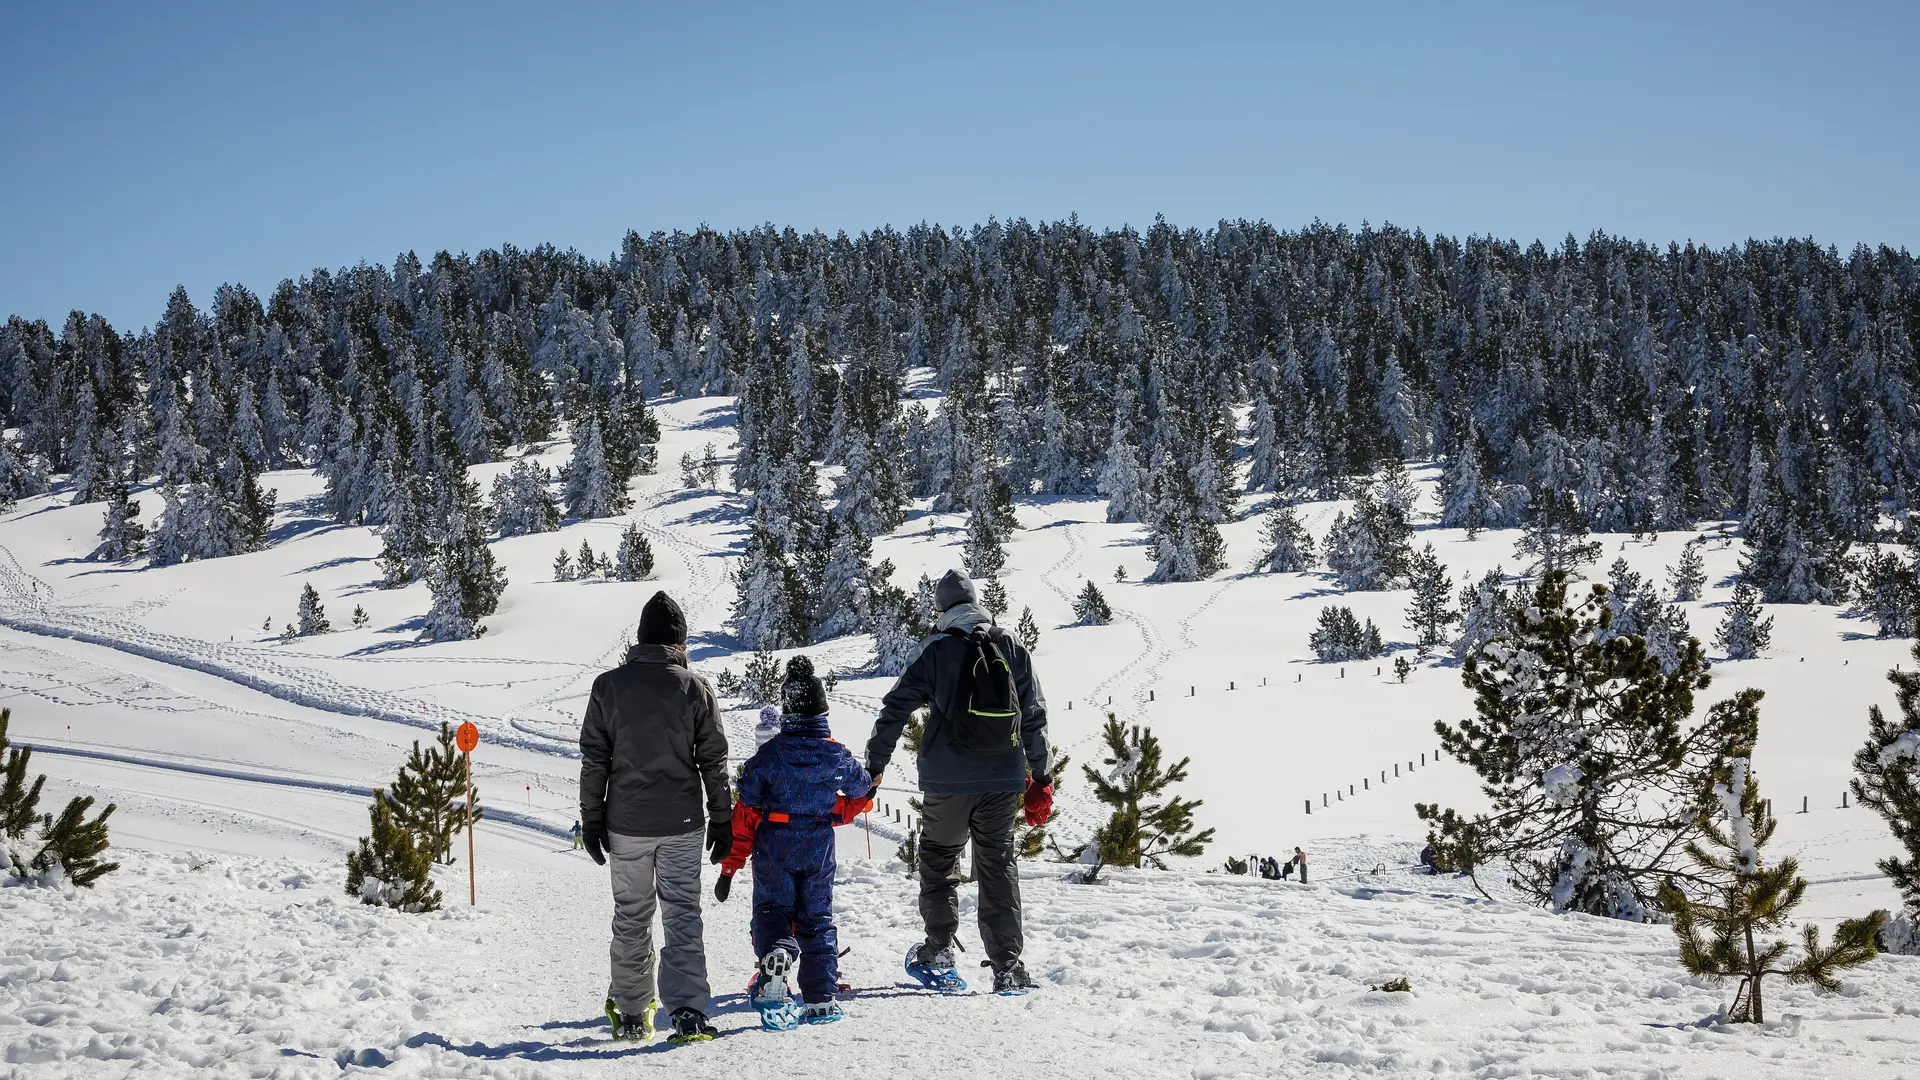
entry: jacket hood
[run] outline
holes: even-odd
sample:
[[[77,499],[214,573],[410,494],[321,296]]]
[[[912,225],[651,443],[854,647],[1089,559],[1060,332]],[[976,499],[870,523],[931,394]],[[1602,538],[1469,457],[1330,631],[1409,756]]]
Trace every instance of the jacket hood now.
[[[993,619],[990,613],[978,605],[969,603],[957,605],[941,614],[935,623],[935,633],[942,633],[950,629],[958,629],[969,634],[980,627],[993,625]]]
[[[679,646],[652,644],[636,644],[629,648],[626,658],[627,663],[671,664],[684,667],[689,666],[684,649]]]

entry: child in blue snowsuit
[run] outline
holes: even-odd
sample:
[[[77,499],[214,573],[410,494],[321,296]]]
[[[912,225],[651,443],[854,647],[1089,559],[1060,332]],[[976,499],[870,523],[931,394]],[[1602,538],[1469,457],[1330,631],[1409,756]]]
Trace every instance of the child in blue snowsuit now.
[[[766,977],[781,979],[798,957],[800,991],[806,1007],[799,1019],[811,1023],[833,1022],[844,1015],[833,999],[838,982],[838,949],[831,894],[836,866],[833,830],[836,810],[846,804],[843,795],[859,801],[868,794],[872,779],[847,748],[831,738],[825,689],[804,656],[790,661],[781,693],[785,710],[781,730],[748,760],[739,781],[737,815],[744,809],[758,820],[753,832],[753,944]]]

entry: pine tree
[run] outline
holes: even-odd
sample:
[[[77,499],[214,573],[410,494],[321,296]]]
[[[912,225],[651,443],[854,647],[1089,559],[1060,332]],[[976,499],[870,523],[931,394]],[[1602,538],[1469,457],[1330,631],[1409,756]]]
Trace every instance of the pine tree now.
[[[569,582],[575,580],[575,571],[571,553],[562,548],[555,557],[553,564],[554,581],[559,582]]]
[[[1506,588],[1504,570],[1498,567],[1484,574],[1479,582],[1463,587],[1459,602],[1462,630],[1452,647],[1455,660],[1463,660],[1494,640],[1512,632],[1514,603]]]
[[[1716,634],[1715,644],[1728,660],[1753,659],[1768,648],[1773,622],[1772,617],[1763,617],[1763,610],[1757,590],[1743,580],[1736,584],[1727,612]]]
[[[609,459],[600,419],[597,415],[590,417],[575,443],[573,454],[566,469],[564,502],[568,516],[579,519],[590,519],[611,516],[623,512],[630,504],[623,479]]]
[[[102,528],[99,534],[100,543],[89,558],[105,561],[121,561],[137,557],[146,550],[147,530],[139,520],[139,507],[131,497],[126,479],[120,471],[114,469],[104,481],[103,495],[106,505]]]
[[[1769,814],[1751,774],[1749,745],[1716,771],[1701,824],[1702,838],[1686,845],[1687,854],[1710,885],[1694,896],[1672,879],[1661,886],[1659,904],[1671,916],[1683,967],[1692,975],[1717,982],[1737,977],[1739,981],[1728,1017],[1732,1023],[1765,1023],[1763,979],[1770,974],[1832,994],[1842,988],[1836,973],[1871,961],[1877,954],[1875,941],[1883,922],[1882,912],[1840,923],[1829,946],[1822,947],[1817,926],[1803,926],[1803,955],[1785,964],[1791,948],[1786,941],[1756,941],[1788,925],[1808,886],[1791,856],[1770,867],[1763,864],[1762,851],[1773,836],[1777,823]],[[1724,827],[1712,819],[1716,813],[1726,821]]]
[[[392,804],[382,791],[376,790],[369,810],[371,834],[360,839],[358,849],[348,855],[345,892],[365,904],[418,913],[439,910],[442,895],[430,879],[432,862],[428,853],[419,848],[411,831],[396,820]]]
[[[11,745],[8,735],[11,711],[0,707],[0,752],[5,762],[0,774],[0,881],[19,880],[53,883],[63,880],[77,887],[92,887],[101,876],[119,868],[117,863],[99,861],[109,846],[107,821],[117,807],[110,803],[91,822],[85,817],[95,800],[89,796],[73,797],[58,816],[40,813],[37,806],[47,778],[44,774],[27,783],[32,747]]]
[[[381,528],[383,547],[379,560],[382,570],[382,588],[399,588],[418,580],[425,571],[432,553],[432,543],[429,522],[433,514],[427,504],[429,480],[420,476],[408,476],[391,485],[384,510],[385,523]]]
[[[1463,682],[1475,694],[1477,715],[1455,724],[1436,722],[1444,751],[1474,769],[1492,809],[1469,816],[1430,804],[1417,804],[1415,813],[1430,826],[1429,841],[1444,861],[1476,875],[1485,867],[1503,875],[1519,892],[1552,909],[1644,921],[1654,909],[1657,886],[1668,877],[1691,880],[1676,858],[1682,844],[1701,835],[1699,792],[1737,747],[1750,745],[1757,731],[1759,691],[1747,690],[1711,706],[1702,722],[1692,722],[1694,694],[1710,685],[1698,643],[1689,641],[1680,666],[1666,673],[1638,637],[1599,637],[1606,613],[1604,588],[1598,588],[1577,608],[1569,604],[1565,574],[1555,571],[1541,581],[1510,634],[1467,656]]]
[[[1092,839],[1072,855],[1077,862],[1090,853],[1096,855],[1093,874],[1082,875],[1087,882],[1104,866],[1167,868],[1167,858],[1200,856],[1214,835],[1212,828],[1194,832],[1194,813],[1204,802],[1171,795],[1170,788],[1187,780],[1188,757],[1166,767],[1160,743],[1148,727],[1124,724],[1110,713],[1101,734],[1108,754],[1102,760],[1106,772],[1084,765],[1082,770],[1098,801],[1112,809],[1108,821],[1096,829]]]
[[[1406,617],[1408,627],[1416,632],[1416,644],[1421,654],[1448,641],[1447,630],[1461,618],[1451,607],[1452,583],[1443,564],[1439,562],[1430,542],[1411,559],[1409,566],[1410,585],[1413,591]]]
[[[600,560],[588,541],[583,540],[575,561],[577,579],[584,580],[592,578],[603,569]]]
[[[990,577],[981,592],[981,600],[988,613],[997,620],[1009,612],[1010,599],[1003,583],[996,577]]]
[[[1861,611],[1876,623],[1880,638],[1913,637],[1916,612],[1920,610],[1920,580],[1912,564],[1883,545],[1876,545],[1864,554],[1855,566],[1852,590]]]
[[[362,605],[356,605],[351,617],[351,623],[354,629],[363,629],[370,623],[370,617]]]
[[[1410,493],[1403,485],[1404,473],[1391,469],[1386,480],[1365,487],[1357,498],[1353,515],[1339,514],[1327,537],[1327,564],[1348,591],[1377,591],[1389,589],[1406,578],[1411,554]]]
[[[1007,560],[998,530],[993,519],[991,507],[983,502],[975,505],[970,511],[967,519],[964,564],[969,576],[978,579],[995,579],[1005,567]]]
[[[1667,572],[1673,602],[1697,602],[1700,598],[1707,579],[1699,543],[1690,540],[1683,548],[1679,561]]]
[[[612,570],[613,575],[617,580],[629,582],[644,580],[652,574],[654,569],[654,556],[650,543],[641,532],[637,523],[631,521],[623,532]]]
[[[508,582],[505,573],[497,565],[487,544],[477,488],[462,475],[452,479],[446,498],[444,539],[431,560],[426,576],[433,603],[425,619],[425,638],[435,641],[467,640],[486,632],[480,620],[495,613]]]
[[[309,636],[331,632],[331,625],[326,616],[319,593],[309,583],[304,586],[298,605],[297,617],[300,636]]]
[[[1897,669],[1886,675],[1895,688],[1900,716],[1890,721],[1877,704],[1869,708],[1869,736],[1853,760],[1856,775],[1849,784],[1858,802],[1879,814],[1886,822],[1904,855],[1883,858],[1875,864],[1901,894],[1905,905],[1900,920],[1909,933],[1901,951],[1920,952],[1920,941],[1912,940],[1911,928],[1920,921],[1920,673]],[[1916,645],[1913,658],[1920,664],[1920,645]]]
[[[830,524],[829,529],[832,536],[828,553],[817,579],[817,584],[808,597],[811,608],[808,619],[812,629],[811,640],[818,642],[862,632],[868,626],[871,596],[868,561],[871,554],[871,540],[863,533],[850,525]]]
[[[794,567],[772,531],[757,522],[751,528],[744,554],[732,574],[737,593],[728,623],[740,640],[751,648],[762,650],[784,649],[806,643],[806,599]]]
[[[896,676],[902,673],[919,654],[925,629],[915,610],[914,598],[890,582],[895,567],[887,560],[873,566],[869,576],[871,583],[868,629],[875,637],[875,675]]]
[[[1088,580],[1074,603],[1076,625],[1089,626],[1106,625],[1111,622],[1112,612],[1104,597],[1093,583]]]
[[[444,721],[440,724],[436,745],[423,749],[419,740],[414,741],[410,755],[387,792],[395,823],[413,833],[416,848],[429,858],[447,866],[454,862],[453,841],[466,828],[467,764],[455,744],[453,728]],[[485,813],[479,802],[479,787],[474,787],[473,821],[483,820]]]
[[[1535,496],[1530,516],[1522,528],[1521,536],[1515,544],[1515,551],[1532,559],[1528,571],[1528,577],[1543,578],[1557,572],[1573,572],[1598,558],[1602,549],[1600,543],[1588,540],[1589,532],[1585,514],[1581,511],[1572,493],[1565,491],[1548,491]]]
[[[1040,635],[1040,631],[1030,607],[1023,606],[1023,610],[1016,626],[1015,633],[1022,644],[1030,651],[1036,651]]]
[[[491,500],[493,508],[492,525],[495,532],[502,537],[515,536],[552,531],[558,528],[561,520],[560,505],[550,489],[551,476],[545,467],[523,459],[514,463],[507,472],[497,475],[492,483]]]
[[[1322,610],[1316,629],[1309,636],[1309,646],[1321,662],[1352,662],[1376,657],[1385,650],[1379,630],[1369,618],[1363,625],[1349,608],[1342,606],[1328,606]]]
[[[1313,565],[1315,553],[1313,540],[1292,506],[1276,501],[1267,513],[1263,526],[1262,540],[1267,553],[1264,561],[1267,569],[1275,573],[1303,572]]]

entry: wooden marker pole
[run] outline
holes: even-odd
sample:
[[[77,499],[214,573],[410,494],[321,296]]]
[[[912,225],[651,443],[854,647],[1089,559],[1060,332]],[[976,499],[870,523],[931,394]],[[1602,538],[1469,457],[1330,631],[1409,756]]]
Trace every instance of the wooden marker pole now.
[[[456,745],[462,753],[466,783],[465,831],[468,835],[470,891],[470,906],[477,906],[477,871],[474,860],[473,805],[474,800],[471,764],[471,753],[478,745],[478,730],[471,722],[464,722],[456,732]]]

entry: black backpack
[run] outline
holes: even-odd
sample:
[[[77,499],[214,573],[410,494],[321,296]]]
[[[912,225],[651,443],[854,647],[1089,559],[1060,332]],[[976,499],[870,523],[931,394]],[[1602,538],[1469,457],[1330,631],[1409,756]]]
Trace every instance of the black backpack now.
[[[1018,744],[1019,711],[1018,698],[1010,662],[1011,642],[998,628],[976,630],[971,633],[954,628],[945,632],[961,640],[964,653],[951,711],[947,717],[955,747],[963,751],[996,752]]]

